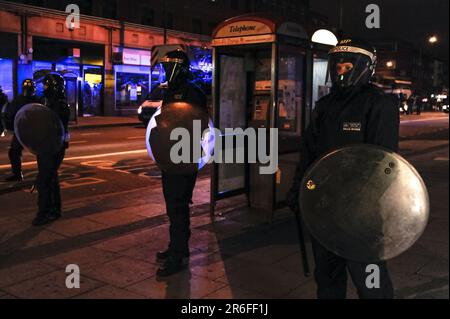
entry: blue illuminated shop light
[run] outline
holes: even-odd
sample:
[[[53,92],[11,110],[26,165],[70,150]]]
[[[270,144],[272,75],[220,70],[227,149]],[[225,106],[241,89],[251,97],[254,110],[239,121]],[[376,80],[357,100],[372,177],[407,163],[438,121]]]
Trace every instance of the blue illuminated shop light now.
[[[194,77],[193,82],[205,91],[206,95],[211,93],[212,75],[213,64],[212,63],[212,50],[198,47],[193,47],[195,48],[191,48],[191,71]]]
[[[207,94],[211,94],[212,76],[212,70],[213,66],[212,61],[212,50],[199,47],[189,47],[189,55],[191,64],[190,69],[193,76],[192,82],[198,86]],[[157,65],[153,67],[151,76],[152,82],[152,89],[156,88],[160,83],[164,83],[166,80],[165,72],[161,64],[157,64]]]

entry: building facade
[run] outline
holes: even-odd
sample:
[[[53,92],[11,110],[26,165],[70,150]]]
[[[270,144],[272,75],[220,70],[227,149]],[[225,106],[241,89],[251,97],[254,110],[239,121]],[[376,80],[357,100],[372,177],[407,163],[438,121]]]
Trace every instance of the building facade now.
[[[422,95],[428,95],[442,91],[448,82],[445,78],[445,64],[429,55],[423,53],[423,49],[417,49],[410,43],[398,40],[390,39],[385,40],[377,40],[372,41],[378,52],[378,62],[376,72],[376,79],[377,83],[382,84],[386,89],[399,90],[403,89],[412,93]]]
[[[64,11],[67,5],[75,2],[80,8],[82,14],[144,25],[183,31],[199,34],[211,35],[216,25],[228,18],[246,13],[263,12],[269,12],[275,15],[284,17],[288,20],[299,23],[304,26],[308,24],[319,26],[325,24],[325,17],[310,11],[309,0],[153,0],[149,1],[129,0],[80,0],[76,1],[70,0],[21,0],[12,2],[32,5]]]
[[[0,1],[0,81],[0,85],[10,100],[21,91],[20,83],[26,78],[33,78],[38,81],[38,91],[42,89],[39,85],[39,78],[47,72],[58,72],[66,78],[68,101],[72,109],[72,117],[95,115],[123,115],[134,114],[151,87],[150,63],[151,55],[150,49],[155,45],[164,43],[164,37],[167,44],[180,44],[198,46],[208,46],[210,41],[208,36],[172,30],[165,31],[160,28],[140,25],[108,19],[81,15],[80,27],[68,28],[66,24],[67,14],[62,11],[52,10]]]
[[[0,1],[0,40],[4,45],[0,46],[0,85],[7,94],[10,100],[21,91],[20,83],[26,78],[34,78],[38,83],[38,90],[42,90],[38,81],[46,72],[53,71],[63,74],[66,80],[68,100],[72,110],[72,119],[82,116],[115,115],[129,115],[134,114],[151,89],[152,84],[150,64],[151,58],[151,49],[154,45],[169,44],[179,44],[203,47],[210,47],[210,36],[214,27],[227,18],[250,12],[269,12],[304,26],[306,30],[311,31],[325,26],[326,18],[309,11],[309,2],[305,0],[186,0],[182,1],[166,0],[139,1],[133,0],[92,0],[70,1],[42,0],[24,0],[20,1]],[[80,10],[81,16],[79,27],[65,23],[68,16],[65,12],[67,4],[76,3]]]

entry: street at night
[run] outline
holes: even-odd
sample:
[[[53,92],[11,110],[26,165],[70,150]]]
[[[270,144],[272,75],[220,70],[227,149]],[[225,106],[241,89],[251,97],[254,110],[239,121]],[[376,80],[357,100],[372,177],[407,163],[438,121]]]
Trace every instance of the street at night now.
[[[91,315],[92,300],[119,316],[131,316],[142,305],[149,315],[171,318],[289,318],[311,305],[312,316],[324,311],[336,317],[340,309],[364,317],[377,311],[389,313],[384,306],[365,305],[365,300],[380,300],[397,306],[397,299],[414,300],[407,310],[420,305],[416,300],[435,300],[431,307],[420,307],[429,315],[436,304],[449,299],[449,1],[445,0],[161,0],[0,0],[0,305],[13,306],[16,316],[26,309],[45,315],[54,308],[41,300],[67,303],[65,311],[74,316]],[[327,303],[344,299],[361,300],[362,312],[350,306],[356,303]],[[130,304],[109,301],[140,299]]]
[[[209,213],[209,174],[202,173],[194,193],[192,217],[193,231],[190,269],[164,282],[158,282],[154,275],[155,267],[154,253],[164,247],[168,234],[168,227],[160,181],[160,171],[149,158],[145,146],[145,128],[141,125],[129,126],[89,128],[72,130],[72,143],[61,171],[62,196],[64,200],[65,215],[58,223],[41,229],[34,229],[29,224],[35,214],[36,193],[29,194],[36,174],[35,156],[26,152],[24,158],[24,183],[1,183],[0,198],[2,232],[1,237],[0,290],[3,298],[257,298],[314,298],[314,281],[301,275],[301,263],[293,217],[289,211],[278,211],[272,224],[257,217],[258,212],[251,212],[248,217],[244,198],[223,202],[218,212],[220,218],[212,225]],[[448,298],[448,196],[447,192],[449,147],[448,138],[449,116],[443,113],[425,113],[420,116],[402,117],[401,134],[401,154],[415,165],[429,187],[431,206],[431,220],[423,236],[411,250],[390,262],[398,298]],[[69,264],[80,264],[83,288],[75,292],[65,288],[65,267]],[[2,139],[1,175],[9,174],[8,158],[4,156],[9,140]],[[262,284],[263,278],[271,282]]]

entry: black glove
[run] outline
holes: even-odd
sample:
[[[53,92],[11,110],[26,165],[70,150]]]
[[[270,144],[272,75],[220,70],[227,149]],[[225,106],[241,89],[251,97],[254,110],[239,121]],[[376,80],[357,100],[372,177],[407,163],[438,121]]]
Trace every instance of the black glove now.
[[[288,192],[286,198],[286,202],[287,204],[293,212],[297,212],[299,209],[299,189],[296,187],[292,187]]]

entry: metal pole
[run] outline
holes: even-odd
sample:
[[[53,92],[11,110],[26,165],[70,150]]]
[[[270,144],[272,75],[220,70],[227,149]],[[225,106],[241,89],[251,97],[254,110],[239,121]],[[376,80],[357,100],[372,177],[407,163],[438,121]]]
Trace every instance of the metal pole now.
[[[303,269],[305,277],[309,277],[311,275],[309,266],[308,257],[306,249],[304,236],[301,219],[300,212],[298,208],[295,212],[295,215],[297,224],[299,240],[300,249],[302,262]]]

